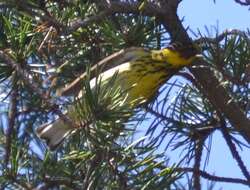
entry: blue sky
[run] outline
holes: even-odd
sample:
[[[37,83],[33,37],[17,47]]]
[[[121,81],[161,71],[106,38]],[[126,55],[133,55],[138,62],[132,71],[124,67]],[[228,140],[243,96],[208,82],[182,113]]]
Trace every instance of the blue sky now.
[[[235,3],[234,0],[217,0],[215,4],[212,0],[183,0],[178,10],[178,14],[182,19],[184,16],[184,25],[188,27],[196,33],[198,29],[204,34],[206,34],[205,26],[211,29],[215,26],[219,26],[219,31],[223,31],[226,29],[238,29],[245,30],[249,28],[250,22],[250,12],[247,7],[241,6]],[[209,164],[206,170],[212,174],[215,173],[220,176],[235,177],[242,177],[241,173],[237,166],[237,163],[233,160],[228,148],[225,143],[220,133],[216,133],[213,137],[213,143],[211,155]],[[250,188],[245,186],[232,184],[218,183],[215,189],[219,189],[221,187],[226,190],[247,190]],[[250,169],[250,151],[242,151],[238,150],[247,165],[248,169]],[[206,184],[204,184],[204,190],[206,189]]]
[[[249,23],[250,16],[250,12],[246,6],[241,6],[233,1],[235,0],[217,0],[216,3],[213,3],[213,0],[183,0],[179,7],[178,11],[180,18],[184,17],[184,25],[189,26],[192,30],[196,31],[198,29],[204,32],[204,25],[209,27],[218,25],[221,32],[225,29],[240,29],[245,30],[249,28],[250,22]]]

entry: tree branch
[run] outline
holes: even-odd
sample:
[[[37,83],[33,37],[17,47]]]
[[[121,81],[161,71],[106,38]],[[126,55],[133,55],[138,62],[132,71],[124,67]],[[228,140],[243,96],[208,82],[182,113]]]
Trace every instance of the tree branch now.
[[[207,67],[196,67],[194,68],[190,68],[190,70],[197,79],[197,80],[201,85],[204,90],[205,94],[210,102],[218,112],[218,113],[222,113],[230,122],[234,128],[236,130],[241,134],[248,143],[250,143],[250,120],[249,120],[241,109],[239,105],[232,99],[234,98],[230,96],[228,92],[218,80],[214,74],[213,70]],[[202,60],[201,63],[197,63],[200,64],[205,64]]]
[[[242,179],[236,178],[221,177],[219,176],[213,175],[201,170],[198,171],[193,169],[193,168],[184,167],[182,168],[176,168],[174,169],[178,172],[192,172],[192,173],[196,172],[202,177],[211,181],[221,182],[234,183],[248,185],[250,185],[250,181]]]
[[[99,21],[103,21],[103,18],[111,13],[111,11],[110,10],[106,10],[99,13],[100,14],[95,15],[82,19],[83,18],[79,19],[78,19],[69,23],[69,26],[64,30],[62,30],[62,34],[65,34],[66,35],[71,33],[82,27],[86,27],[91,24],[95,22],[96,23],[101,22]]]
[[[110,2],[109,7],[108,5],[109,11],[110,9],[112,13],[125,13],[140,14],[146,16],[155,16],[160,19],[162,23],[171,36],[172,41],[179,41],[185,44],[190,44],[191,40],[187,34],[185,29],[182,26],[181,22],[179,22],[179,19],[176,12],[177,7],[180,1],[168,1],[167,3],[164,1],[161,2],[160,5],[153,3],[147,1],[141,10],[139,8],[141,4],[142,3],[134,2],[125,2],[121,1],[119,2]]]
[[[204,141],[201,137],[201,139],[197,139],[196,143],[195,144],[195,150],[194,163],[194,167],[193,167],[195,171],[193,174],[193,185],[195,190],[201,190],[200,175],[199,173],[201,161],[202,156],[203,146]]]
[[[64,34],[68,34],[71,33],[81,27],[85,27],[95,22],[96,23],[103,21],[103,20],[106,16],[111,15],[115,13],[125,13],[130,14],[128,13],[140,14],[148,16],[153,16],[162,14],[164,11],[158,6],[152,3],[148,2],[147,2],[143,8],[143,10],[139,10],[141,3],[135,2],[125,2],[113,1],[108,4],[101,2],[97,2],[102,6],[104,11],[101,11],[99,14],[88,17],[83,19],[81,18],[71,22],[65,31],[62,30]]]
[[[235,2],[241,5],[247,6],[250,5],[250,0],[235,0]]]

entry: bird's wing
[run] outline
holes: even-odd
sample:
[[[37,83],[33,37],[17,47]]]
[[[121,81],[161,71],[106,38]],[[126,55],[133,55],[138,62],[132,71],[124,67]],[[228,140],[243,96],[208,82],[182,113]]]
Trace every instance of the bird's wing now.
[[[98,73],[107,71],[108,70],[125,62],[129,62],[134,59],[141,55],[149,50],[142,48],[135,47],[131,47],[131,48],[124,49],[109,56],[103,59],[93,66],[91,67],[90,72],[90,79],[93,79]],[[76,95],[82,88],[82,80],[86,79],[87,73],[88,72],[85,72],[77,78],[74,81],[67,85],[63,88],[57,91],[57,95],[61,96],[65,96]]]

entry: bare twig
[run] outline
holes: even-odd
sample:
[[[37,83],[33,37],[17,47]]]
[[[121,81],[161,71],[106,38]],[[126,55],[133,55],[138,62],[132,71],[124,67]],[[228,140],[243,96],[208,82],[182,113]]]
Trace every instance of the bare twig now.
[[[228,29],[224,31],[215,37],[214,38],[206,37],[202,37],[194,41],[194,43],[198,44],[205,43],[218,43],[222,41],[226,36],[231,35],[239,35],[243,37],[246,37],[247,35],[246,33],[240,30],[236,29]]]
[[[193,185],[195,190],[201,190],[200,176],[199,172],[196,171],[199,171],[200,169],[201,160],[202,156],[203,146],[204,140],[202,139],[197,139],[196,143],[195,144],[196,147],[195,148],[194,165],[194,167],[193,167],[196,172],[194,172],[193,175]]]
[[[250,181],[242,179],[236,178],[222,177],[210,174],[204,171],[200,170],[198,171],[193,169],[193,168],[184,167],[182,168],[176,168],[174,169],[178,172],[192,172],[192,173],[196,172],[202,177],[209,180],[214,181],[221,182],[234,183],[239,184],[250,185]]]
[[[47,41],[54,29],[52,26],[50,26],[48,31],[40,45],[39,44],[38,51],[40,51],[46,41]]]

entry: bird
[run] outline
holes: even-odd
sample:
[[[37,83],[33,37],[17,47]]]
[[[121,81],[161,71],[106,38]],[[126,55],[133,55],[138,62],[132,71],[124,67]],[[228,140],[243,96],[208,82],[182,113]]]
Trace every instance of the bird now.
[[[202,57],[197,52],[196,48],[191,44],[186,45],[178,43],[172,43],[165,48],[158,50],[151,50],[146,48],[136,47],[128,48],[115,53],[96,64],[89,70],[94,71],[97,67],[97,66],[102,68],[101,72],[98,76],[95,76],[95,72],[91,72],[90,83],[92,89],[96,83],[98,77],[103,82],[109,80],[112,76],[117,75],[116,80],[118,80],[119,85],[121,88],[126,90],[127,96],[126,101],[130,104],[132,108],[136,108],[150,101],[157,93],[160,87],[177,72],[184,67],[192,64],[196,59]],[[46,140],[47,145],[50,150],[55,150],[63,141],[67,137],[75,130],[75,127],[69,125],[60,117],[55,120],[44,124],[38,127],[36,131],[38,136],[42,139]],[[86,72],[79,77],[60,92],[58,94],[65,96],[71,95],[80,97],[85,95],[80,84],[87,76]],[[70,105],[68,109],[64,114],[74,121],[74,116],[73,109],[74,105]],[[134,101],[138,99],[141,101]]]

